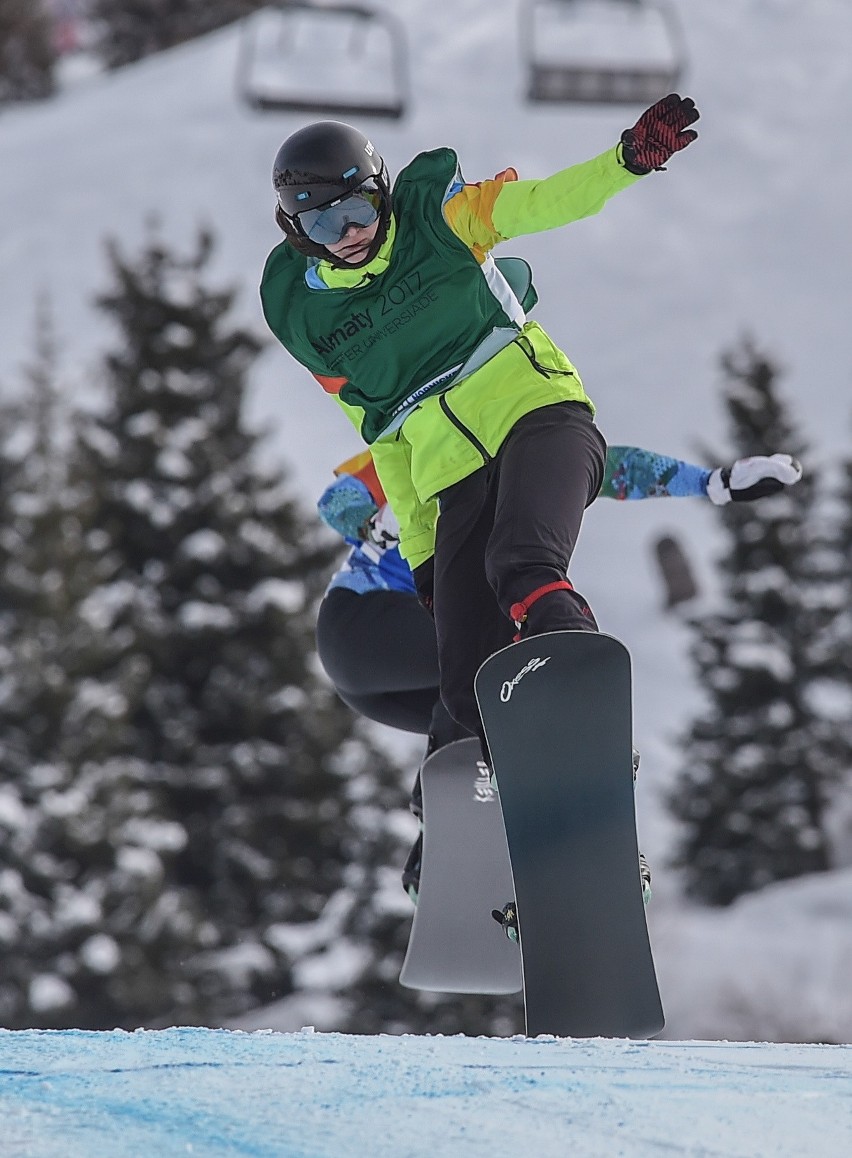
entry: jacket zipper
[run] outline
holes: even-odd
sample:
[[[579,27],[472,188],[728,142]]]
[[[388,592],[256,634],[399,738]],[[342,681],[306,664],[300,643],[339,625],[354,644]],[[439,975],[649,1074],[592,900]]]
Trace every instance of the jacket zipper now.
[[[519,348],[528,359],[535,370],[547,379],[555,375],[575,377],[574,371],[566,370],[556,367],[547,367],[538,361],[535,355],[531,342],[525,336],[521,335],[515,341]]]
[[[459,419],[451,409],[447,400],[449,392],[439,395],[439,405],[446,416],[457,429],[474,447],[482,457],[485,465],[492,461],[492,457],[485,447],[472,431]],[[543,376],[549,378],[554,375],[575,377],[574,372],[555,367],[546,367],[537,360],[530,342],[520,337],[515,341],[535,370]]]
[[[483,458],[484,464],[488,464],[492,461],[492,457],[485,447],[475,435],[454,413],[450,408],[447,399],[447,394],[441,394],[439,397],[439,405],[446,416],[450,421],[459,431],[474,447]]]
[[[485,465],[492,461],[492,457],[482,443],[470,429],[465,425],[451,409],[447,400],[448,392],[440,394],[438,400],[441,408],[445,415],[456,428],[473,446],[482,457]],[[547,378],[554,375],[575,377],[574,372],[555,367],[546,367],[537,360],[528,340],[524,341],[519,338],[516,343],[538,373]],[[401,434],[401,429],[396,432],[397,440]]]

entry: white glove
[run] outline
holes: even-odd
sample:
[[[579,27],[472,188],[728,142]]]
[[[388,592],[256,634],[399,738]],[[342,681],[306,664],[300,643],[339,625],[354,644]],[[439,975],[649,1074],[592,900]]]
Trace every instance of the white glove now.
[[[770,456],[755,456],[737,460],[730,468],[716,468],[711,474],[706,487],[708,496],[715,505],[724,505],[730,502],[747,502],[779,492],[786,486],[793,485],[801,479],[803,471],[800,463],[789,454],[777,453]]]
[[[399,542],[400,529],[399,524],[389,504],[385,503],[367,522],[365,526],[365,541],[373,545],[383,552],[397,546]]]

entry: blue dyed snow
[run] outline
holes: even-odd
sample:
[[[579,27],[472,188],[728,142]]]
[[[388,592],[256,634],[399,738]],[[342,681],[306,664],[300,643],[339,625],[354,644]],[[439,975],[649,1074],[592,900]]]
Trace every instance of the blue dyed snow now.
[[[848,1157],[852,1152],[852,1046],[505,1039],[286,1033],[176,1028],[158,1031],[0,1031],[0,1154],[5,1158],[170,1158],[189,1154],[206,1158],[469,1158],[497,1154],[555,1158],[657,1158],[662,1153],[758,1158]]]

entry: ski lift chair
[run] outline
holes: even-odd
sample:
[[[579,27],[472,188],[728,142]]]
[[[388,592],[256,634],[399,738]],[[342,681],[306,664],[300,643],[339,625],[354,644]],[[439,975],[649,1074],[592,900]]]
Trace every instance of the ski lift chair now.
[[[671,9],[661,0],[530,0],[521,7],[521,41],[527,76],[526,96],[529,101],[598,104],[649,104],[676,89],[685,67],[685,54],[680,28]]]
[[[406,36],[400,22],[390,13],[345,0],[281,0],[244,18],[237,66],[236,85],[239,98],[251,108],[260,111],[291,111],[332,115],[398,118],[405,114],[409,85]]]

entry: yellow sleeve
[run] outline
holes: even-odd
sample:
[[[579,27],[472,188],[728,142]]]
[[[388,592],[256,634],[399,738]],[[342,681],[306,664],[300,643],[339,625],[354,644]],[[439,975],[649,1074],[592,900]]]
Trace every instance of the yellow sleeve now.
[[[503,184],[490,212],[493,227],[502,239],[553,229],[599,212],[610,197],[641,179],[624,168],[621,162],[621,143],[598,156],[560,171],[546,179],[517,181]]]
[[[400,553],[413,569],[429,559],[434,553],[438,506],[437,500],[433,499],[424,504],[418,498],[411,479],[410,447],[403,439],[390,438],[373,443],[369,449],[374,467],[386,499],[399,522],[400,530]],[[348,404],[335,395],[335,400],[359,432],[363,414],[362,408]]]
[[[434,554],[436,525],[438,517],[438,504],[435,498],[423,504],[419,499],[411,482],[410,447],[403,439],[390,438],[373,443],[371,448],[374,465],[383,490],[400,526],[400,552],[412,570],[429,559]]]

